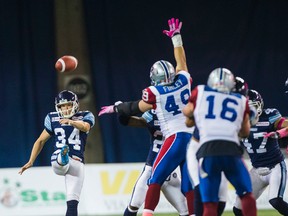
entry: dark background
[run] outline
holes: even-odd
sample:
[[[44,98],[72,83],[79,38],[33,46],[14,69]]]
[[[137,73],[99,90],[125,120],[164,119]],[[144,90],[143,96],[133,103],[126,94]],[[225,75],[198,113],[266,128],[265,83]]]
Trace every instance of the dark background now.
[[[88,50],[88,58],[91,69],[91,81],[96,103],[96,110],[99,111],[101,106],[111,104],[119,100],[125,101],[141,99],[142,90],[150,84],[149,75],[150,68],[155,61],[163,59],[175,64],[171,40],[162,33],[163,29],[168,29],[167,20],[174,16],[183,21],[182,36],[187,58],[188,67],[194,81],[193,85],[206,83],[207,76],[215,67],[225,67],[248,82],[250,88],[258,90],[264,99],[265,107],[276,107],[283,115],[287,115],[287,101],[284,94],[284,83],[287,78],[288,58],[288,15],[288,0],[243,0],[239,1],[223,0],[211,1],[181,0],[175,1],[83,0],[83,7],[85,34]],[[1,132],[0,137],[0,167],[20,167],[28,160],[33,144],[43,129],[44,119],[47,113],[54,110],[54,97],[58,94],[57,77],[54,67],[57,58],[55,36],[55,1],[49,0],[1,1],[0,14],[0,42],[0,111],[2,115],[0,119]],[[104,162],[137,162],[145,160],[149,144],[148,130],[142,129],[130,128],[119,125],[115,115],[107,115],[95,120],[100,124],[104,158]],[[48,142],[36,161],[35,165],[49,165],[53,146]]]

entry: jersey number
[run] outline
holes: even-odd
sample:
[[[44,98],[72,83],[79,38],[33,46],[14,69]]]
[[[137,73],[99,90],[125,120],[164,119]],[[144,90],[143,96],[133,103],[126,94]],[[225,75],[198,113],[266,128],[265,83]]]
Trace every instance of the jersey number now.
[[[238,105],[237,101],[233,99],[229,98],[227,98],[223,100],[222,104],[222,108],[220,114],[220,118],[233,122],[237,117],[237,113],[235,109],[229,106],[231,103],[237,105]],[[216,117],[216,115],[214,113],[214,106],[215,96],[213,95],[206,97],[206,101],[208,101],[208,112],[205,116],[205,118],[211,119],[215,119]]]
[[[258,133],[254,133],[253,135],[253,139],[256,139],[263,138],[261,143],[259,147],[260,148],[255,149],[255,151],[253,150],[252,145],[248,140],[247,138],[245,139],[243,139],[243,143],[246,148],[248,153],[263,153],[267,152],[267,149],[265,148],[267,143],[268,138],[266,138],[263,136],[267,133],[260,132]]]
[[[74,128],[68,139],[68,144],[73,144],[73,149],[76,150],[80,150],[81,146],[81,140],[79,138],[79,130],[75,128]],[[65,130],[62,128],[55,128],[55,133],[57,136],[58,141],[56,143],[57,148],[61,148],[65,145],[67,140],[66,137]]]
[[[166,101],[165,108],[168,112],[172,112],[173,116],[174,116],[181,113],[181,110],[179,109],[179,105],[177,105],[175,99],[174,95],[171,95],[167,97]],[[188,103],[189,95],[190,97],[189,91],[187,88],[180,93],[181,102],[185,105]]]

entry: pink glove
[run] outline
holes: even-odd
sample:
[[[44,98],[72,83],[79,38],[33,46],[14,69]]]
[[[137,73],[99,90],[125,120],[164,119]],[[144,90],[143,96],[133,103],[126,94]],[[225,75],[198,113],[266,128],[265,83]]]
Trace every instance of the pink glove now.
[[[122,101],[118,101],[113,104],[115,105],[105,106],[101,107],[101,109],[98,115],[99,116],[103,115],[104,114],[110,114],[115,112],[114,107],[115,106],[119,105],[119,104],[123,103]]]
[[[282,138],[288,136],[288,130],[287,132],[286,128],[281,128],[283,129],[278,130],[275,132],[271,132],[265,135],[264,137],[266,138],[268,137],[277,139]]]
[[[280,138],[279,133],[276,131],[268,133],[265,135],[264,134],[264,138],[271,138],[276,139]]]
[[[167,35],[167,36],[171,38],[176,34],[180,34],[180,31],[182,26],[182,22],[179,23],[179,19],[174,20],[176,19],[172,18],[170,18],[172,19],[168,20],[168,23],[170,30],[163,30],[163,33]]]
[[[111,106],[105,106],[101,107],[101,111],[99,112],[98,116],[100,116],[104,114],[107,114],[114,113],[114,105],[109,105]]]

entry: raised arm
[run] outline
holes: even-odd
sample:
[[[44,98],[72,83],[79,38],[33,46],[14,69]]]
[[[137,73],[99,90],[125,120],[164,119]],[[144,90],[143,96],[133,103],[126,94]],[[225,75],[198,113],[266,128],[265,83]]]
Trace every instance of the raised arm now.
[[[183,45],[182,38],[180,32],[182,26],[182,22],[179,22],[179,19],[171,18],[172,19],[168,20],[169,30],[165,30],[162,32],[172,39],[172,41],[174,48],[174,55],[176,62],[176,75],[179,71],[183,70],[188,72],[188,67],[187,67],[185,51]]]

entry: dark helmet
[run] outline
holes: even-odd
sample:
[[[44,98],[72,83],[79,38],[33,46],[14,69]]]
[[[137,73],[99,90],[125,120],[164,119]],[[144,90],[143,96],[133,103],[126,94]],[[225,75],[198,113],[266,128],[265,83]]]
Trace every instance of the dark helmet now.
[[[245,98],[248,94],[248,85],[246,81],[245,83],[245,80],[240,77],[236,76],[238,77],[235,77],[235,92],[239,93],[245,96]]]
[[[60,117],[66,118],[70,118],[71,117],[79,111],[79,104],[77,95],[71,91],[65,90],[64,90],[60,92],[55,99],[55,108],[58,113]],[[72,107],[71,110],[72,111],[68,113],[70,114],[64,114],[60,108],[62,104],[68,104],[66,103],[71,103]]]
[[[249,89],[248,92],[249,101],[249,105],[253,105],[256,108],[258,116],[260,116],[262,113],[264,106],[264,102],[261,95],[255,90],[251,89]]]

